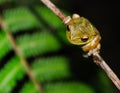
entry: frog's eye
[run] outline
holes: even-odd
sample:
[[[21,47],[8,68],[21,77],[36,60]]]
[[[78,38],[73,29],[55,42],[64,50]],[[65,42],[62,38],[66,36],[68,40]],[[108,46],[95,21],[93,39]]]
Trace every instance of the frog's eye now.
[[[68,32],[69,30],[70,32],[70,29],[68,25],[66,27]]]
[[[85,34],[81,37],[81,41],[86,42],[89,38],[87,34]]]
[[[90,38],[87,37],[85,38],[81,38],[82,41],[85,42]]]

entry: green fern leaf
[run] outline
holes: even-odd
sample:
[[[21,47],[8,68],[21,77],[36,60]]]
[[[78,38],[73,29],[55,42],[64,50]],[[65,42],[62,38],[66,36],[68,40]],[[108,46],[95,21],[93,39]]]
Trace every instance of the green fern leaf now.
[[[49,81],[60,78],[64,78],[69,76],[69,72],[67,59],[63,57],[54,57],[52,58],[47,58],[39,59],[32,63],[33,72],[36,77],[37,78],[42,82]],[[18,57],[13,57],[5,66],[0,72],[1,73],[0,76],[0,93],[10,93],[10,92],[17,84],[17,80],[21,80],[24,77],[25,73],[25,72],[21,63]]]
[[[20,8],[16,8],[5,10],[4,9],[3,15],[5,22],[7,26],[10,31],[15,32],[22,30],[27,30],[25,29],[29,30],[27,29],[37,28],[41,25],[40,24],[39,22],[34,15],[35,14],[31,14],[33,13],[26,7],[18,7]]]
[[[71,82],[67,83],[69,82],[59,82],[61,83],[56,83],[48,84],[44,87],[45,93],[95,93],[93,89],[89,86],[85,84],[81,83]],[[30,82],[28,83],[26,83],[23,88],[20,92],[21,93],[38,93],[36,90],[34,85]]]
[[[4,32],[0,32],[0,61],[12,48],[12,47],[7,38],[5,33]]]
[[[5,3],[15,1],[13,0],[0,0],[0,5]]]
[[[72,82],[68,83],[70,82],[65,82],[67,83],[58,83],[48,84],[45,89],[46,91],[46,93],[95,93],[91,87],[87,85],[82,83]]]
[[[58,29],[58,28],[63,27],[60,25],[63,25],[60,19],[52,12],[47,8],[40,6],[36,6],[35,9],[38,13],[40,16],[40,18],[41,16],[43,20],[47,22],[46,23],[50,25],[50,26]],[[48,17],[48,15],[49,15],[49,16]],[[52,19],[51,20],[51,18],[52,18]]]
[[[42,18],[46,23],[50,25],[50,27],[52,27],[57,30],[55,32],[59,35],[62,40],[63,38],[63,41],[67,42],[65,43],[69,45],[70,45],[70,44],[67,39],[66,36],[65,30],[66,30],[65,26],[63,26],[63,23],[61,21],[52,11],[45,7],[41,6],[36,6],[35,9],[40,17],[42,17]],[[51,20],[52,17],[52,22]],[[68,14],[67,12],[66,14]],[[48,15],[49,15],[49,16],[48,17]]]
[[[21,49],[21,50],[25,57],[35,56],[35,55],[51,52],[56,51],[60,49],[61,47],[60,43],[59,43],[53,35],[46,31],[42,31],[42,32],[35,33],[31,35],[26,35],[18,37],[17,42],[19,46]]]
[[[31,82],[26,83],[23,87],[22,90],[21,89],[19,93],[39,93],[36,89],[33,83]]]
[[[35,61],[35,63],[33,65],[33,71],[35,75],[38,79],[39,80],[42,82],[43,81],[49,81],[57,79],[66,78],[64,77],[69,77],[70,76],[69,67],[68,60],[64,57],[62,57],[58,56],[60,57],[56,57],[44,58],[42,60],[42,58]]]
[[[22,66],[18,57],[15,57],[11,59],[0,72],[0,93],[11,93],[9,92],[13,89],[12,88],[16,86],[17,80],[23,79],[22,78],[23,76],[25,71],[24,70]]]

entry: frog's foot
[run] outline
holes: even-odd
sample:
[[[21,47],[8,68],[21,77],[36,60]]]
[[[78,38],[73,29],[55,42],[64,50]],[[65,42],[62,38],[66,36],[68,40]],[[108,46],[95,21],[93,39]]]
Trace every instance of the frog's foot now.
[[[88,56],[93,56],[99,53],[100,51],[100,49],[101,45],[99,44],[98,43],[97,47],[91,50],[86,54],[82,55],[86,58],[90,57]],[[94,58],[94,63],[98,64],[96,60]]]
[[[98,43],[97,47],[91,50],[87,53],[88,56],[95,55],[96,55],[97,52],[97,55],[100,51],[101,45],[99,44]]]
[[[93,57],[98,54],[99,54],[101,46],[99,43],[96,48],[92,50],[91,50],[88,52],[88,56],[93,56]],[[94,64],[95,62],[98,66],[99,65],[98,61],[95,60],[97,59],[93,58]]]

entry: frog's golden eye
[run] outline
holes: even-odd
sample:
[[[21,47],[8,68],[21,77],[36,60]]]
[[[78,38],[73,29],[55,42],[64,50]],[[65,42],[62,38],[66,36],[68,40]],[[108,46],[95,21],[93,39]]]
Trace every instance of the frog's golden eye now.
[[[81,38],[82,41],[85,42],[90,38],[87,37],[85,38]]]
[[[84,34],[83,36],[82,34],[81,41],[86,42],[89,38],[90,37],[86,34]]]

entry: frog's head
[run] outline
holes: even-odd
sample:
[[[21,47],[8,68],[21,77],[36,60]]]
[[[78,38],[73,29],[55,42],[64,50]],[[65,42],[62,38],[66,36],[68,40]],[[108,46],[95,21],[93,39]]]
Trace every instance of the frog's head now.
[[[88,51],[94,48],[98,45],[101,38],[99,33],[97,29],[86,19],[83,17],[81,17],[77,14],[73,14],[73,16],[70,21],[67,22],[67,32],[66,32],[68,40],[70,41],[70,43],[77,45],[81,45],[84,51]]]

